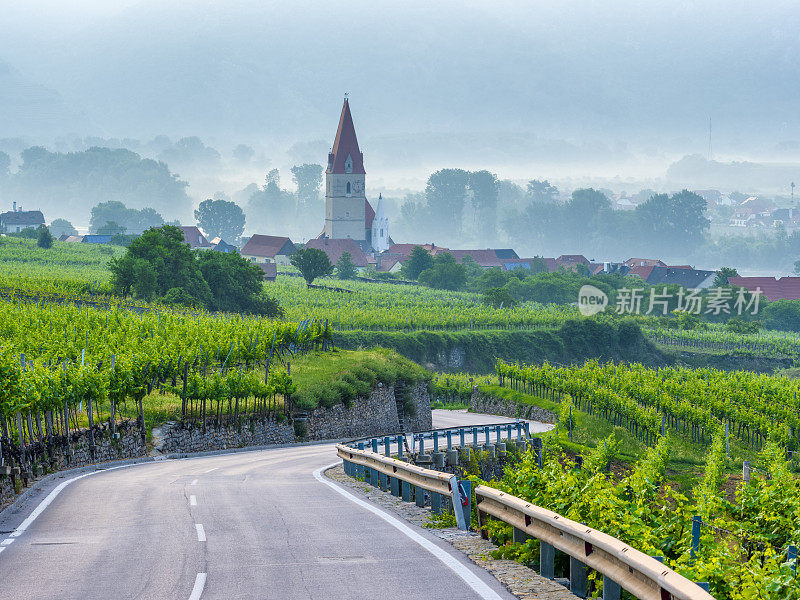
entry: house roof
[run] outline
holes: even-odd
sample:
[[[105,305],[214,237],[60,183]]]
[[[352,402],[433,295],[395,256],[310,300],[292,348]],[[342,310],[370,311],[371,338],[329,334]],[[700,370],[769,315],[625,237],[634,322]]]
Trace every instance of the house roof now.
[[[183,233],[184,240],[189,244],[191,249],[200,248],[210,248],[212,245],[202,233],[197,226],[181,226],[180,228]]]
[[[241,255],[246,256],[253,256],[269,258],[273,258],[277,255],[282,254],[287,256],[293,254],[296,250],[295,246],[287,236],[275,236],[254,234],[241,249]]]
[[[450,251],[445,248],[439,247],[432,243],[426,244],[402,243],[397,243],[390,246],[388,250],[389,253],[402,255],[403,259],[404,260],[409,258],[415,247],[420,247],[432,254],[443,251]]]
[[[558,266],[578,263],[588,265],[591,263],[585,256],[581,255],[562,255],[555,259]]]
[[[370,205],[369,201],[365,200],[365,229],[370,230],[372,227],[373,221],[375,216],[375,212],[371,205]]]
[[[664,262],[658,259],[638,258],[630,258],[622,263],[629,267],[656,266],[668,266]]]
[[[77,236],[67,236],[63,241],[70,243],[82,243],[85,236],[79,235],[75,235]]]
[[[494,250],[490,249],[484,249],[480,250],[442,250],[442,252],[449,252],[455,258],[458,263],[462,262],[465,257],[469,255],[479,265],[485,268],[498,267],[502,267],[503,265],[502,261],[498,258]]]
[[[36,210],[34,211],[11,211],[0,214],[0,221],[5,225],[40,225],[45,223],[45,220],[41,211]]]
[[[513,249],[494,249],[496,256],[500,259],[518,259],[520,258],[517,254]]]
[[[788,299],[793,300],[800,299],[800,277],[783,277],[779,279],[772,277],[730,277],[728,280],[730,285],[744,288],[750,291],[754,291],[758,288],[760,288],[764,296],[771,301],[782,299]]]
[[[655,266],[652,269],[649,276],[645,281],[651,285],[663,285],[676,284],[688,289],[695,289],[701,287],[703,283],[711,277],[716,277],[716,271]]]
[[[368,263],[367,257],[355,240],[349,238],[341,239],[335,239],[323,238],[310,240],[306,243],[305,248],[313,248],[321,250],[327,254],[331,262],[335,265],[344,252],[349,252],[353,263],[358,267],[366,267]]]
[[[381,258],[380,265],[376,269],[377,271],[382,272],[389,272],[394,266],[398,264],[402,264],[399,258],[394,257],[387,259]]]
[[[347,98],[345,98],[336,135],[328,161],[327,173],[342,174],[347,172],[345,166],[348,155],[352,161],[352,174],[365,174],[363,163],[363,155],[360,151]]]
[[[94,234],[90,234],[82,237],[82,243],[105,244],[110,244],[112,235]]]
[[[514,258],[508,258],[506,259],[501,259],[502,266],[503,270],[508,271],[512,271],[518,268],[524,268],[522,269],[532,270],[532,263],[533,259],[528,258],[524,259]]]
[[[629,276],[639,276],[643,281],[647,282],[648,278],[649,278],[652,271],[655,267],[653,266],[642,266],[637,264],[637,265],[628,267],[631,268],[627,274]]]
[[[264,278],[270,280],[274,280],[277,275],[277,263],[258,263],[257,265],[264,273]]]

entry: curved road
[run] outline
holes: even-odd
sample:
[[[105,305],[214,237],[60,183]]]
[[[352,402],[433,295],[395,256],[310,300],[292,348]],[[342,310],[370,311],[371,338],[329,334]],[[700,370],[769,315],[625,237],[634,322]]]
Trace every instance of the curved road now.
[[[321,482],[315,472],[337,461],[331,443],[150,463],[101,471],[70,483],[18,537],[6,532],[0,535],[0,598],[20,600],[194,599],[322,599],[326,600],[389,597],[436,599],[513,598],[496,581],[442,541],[417,527],[400,524],[377,508],[355,500],[335,484]],[[505,421],[502,417],[435,411],[435,427]]]

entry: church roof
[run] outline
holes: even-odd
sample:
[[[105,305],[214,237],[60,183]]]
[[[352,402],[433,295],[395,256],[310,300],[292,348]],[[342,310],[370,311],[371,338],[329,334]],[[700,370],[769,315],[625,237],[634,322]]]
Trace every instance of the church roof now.
[[[368,200],[365,200],[365,229],[371,229],[375,215],[375,212],[371,206]]]
[[[327,173],[346,174],[345,164],[349,155],[352,161],[352,174],[365,174],[363,163],[363,155],[360,151],[347,98],[345,98],[336,135],[332,149],[329,155]]]

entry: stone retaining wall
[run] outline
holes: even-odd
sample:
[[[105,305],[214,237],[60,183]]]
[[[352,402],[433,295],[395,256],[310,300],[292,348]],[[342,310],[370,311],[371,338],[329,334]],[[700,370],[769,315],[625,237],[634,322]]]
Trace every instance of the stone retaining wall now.
[[[520,403],[510,400],[496,397],[482,392],[476,387],[474,387],[470,401],[470,411],[480,413],[497,415],[512,418],[519,418],[547,423],[557,423],[558,419],[556,414],[552,412],[530,404]]]
[[[156,448],[163,453],[194,452],[251,446],[291,443],[295,441],[294,426],[284,423],[271,420],[255,420],[249,423],[244,423],[239,427],[222,425],[218,428],[213,425],[207,426],[204,433],[200,424],[168,423],[160,428],[160,436],[163,442]]]

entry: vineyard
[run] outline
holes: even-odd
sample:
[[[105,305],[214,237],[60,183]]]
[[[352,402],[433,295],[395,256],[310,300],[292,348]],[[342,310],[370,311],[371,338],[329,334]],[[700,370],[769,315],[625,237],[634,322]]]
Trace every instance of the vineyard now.
[[[800,407],[797,396],[800,384],[793,380],[743,371],[730,372],[711,369],[664,368],[650,369],[640,365],[612,364],[601,365],[596,361],[590,361],[580,367],[555,367],[548,365],[525,367],[498,362],[497,369],[501,384],[534,395],[556,396],[591,414],[599,414],[611,421],[626,428],[645,443],[654,444],[663,432],[672,430],[701,443],[709,443],[718,432],[725,431],[750,447],[761,448],[767,440],[772,440],[788,450],[797,450],[800,445]]]

